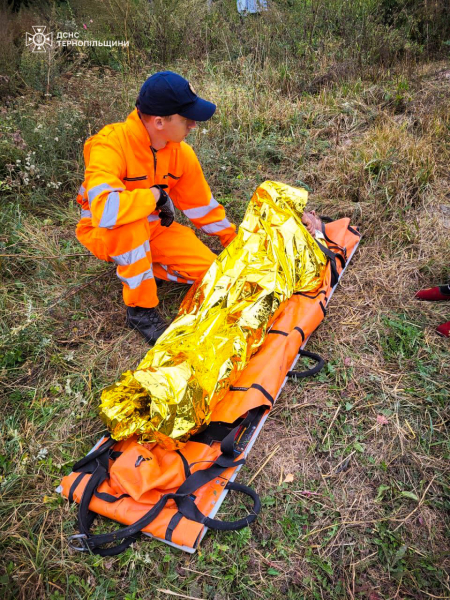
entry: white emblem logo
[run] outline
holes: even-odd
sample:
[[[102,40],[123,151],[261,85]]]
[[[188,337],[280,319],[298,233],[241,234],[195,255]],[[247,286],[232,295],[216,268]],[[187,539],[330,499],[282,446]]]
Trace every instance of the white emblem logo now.
[[[52,47],[52,33],[45,33],[46,26],[33,26],[32,28],[35,34],[26,33],[26,46],[31,46],[32,52],[40,53],[44,53],[46,50],[46,46]]]

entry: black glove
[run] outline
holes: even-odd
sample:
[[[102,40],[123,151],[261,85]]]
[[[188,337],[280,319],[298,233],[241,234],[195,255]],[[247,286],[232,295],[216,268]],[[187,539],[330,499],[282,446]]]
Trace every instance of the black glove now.
[[[156,207],[159,211],[159,216],[161,220],[161,225],[165,227],[169,227],[173,223],[175,216],[175,212],[174,208],[173,203],[170,197],[164,190],[169,186],[165,185],[156,185],[152,186],[159,189],[160,193],[160,197],[156,204]]]

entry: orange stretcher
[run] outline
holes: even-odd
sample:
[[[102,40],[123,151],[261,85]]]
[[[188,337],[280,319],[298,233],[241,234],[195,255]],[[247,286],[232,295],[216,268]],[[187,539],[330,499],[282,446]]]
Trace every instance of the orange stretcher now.
[[[69,500],[79,503],[78,522],[80,533],[71,536],[69,542],[72,549],[107,556],[118,554],[128,547],[143,533],[190,553],[194,552],[208,529],[233,530],[243,528],[255,520],[260,509],[260,501],[256,492],[245,485],[236,483],[235,479],[262,428],[267,417],[287,379],[305,377],[317,373],[325,363],[320,357],[303,349],[309,337],[326,316],[326,307],[359,242],[360,234],[350,223],[349,218],[326,223],[322,231],[327,242],[325,251],[329,259],[322,287],[313,294],[298,292],[289,299],[285,308],[270,330],[263,344],[221,402],[215,408],[211,422],[204,431],[195,435],[179,450],[167,450],[156,444],[140,444],[135,437],[118,442],[107,436],[103,437],[87,456],[74,465],[72,473],[63,478],[59,491]],[[216,519],[216,515],[229,490],[249,495],[253,502],[252,510],[240,520],[229,522]],[[112,519],[125,526],[110,533],[93,534],[90,530],[96,514]],[[301,372],[292,370],[300,356],[306,356],[318,363],[311,369]]]

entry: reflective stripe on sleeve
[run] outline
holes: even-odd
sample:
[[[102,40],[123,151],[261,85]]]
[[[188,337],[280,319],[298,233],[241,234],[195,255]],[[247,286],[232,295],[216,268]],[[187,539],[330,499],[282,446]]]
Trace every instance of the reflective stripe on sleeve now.
[[[104,191],[118,192],[123,191],[123,188],[114,188],[108,184],[107,183],[103,183],[96,186],[95,186],[88,191],[88,197],[89,205],[91,205],[94,199],[100,194]]]
[[[150,250],[150,245],[147,239],[143,244],[134,249],[117,256],[111,256],[111,257],[117,265],[123,266],[127,266],[132,264],[146,257],[146,253]]]
[[[78,191],[78,195],[84,196],[84,194],[86,191],[85,187],[82,185],[81,185]]]
[[[214,234],[219,232],[229,227],[231,227],[231,223],[229,222],[227,218],[225,218],[220,221],[206,225],[202,226],[201,230],[208,234]]]
[[[118,192],[114,191],[109,194],[107,198],[99,225],[99,227],[111,229],[116,225],[120,204],[120,196]]]
[[[210,202],[207,206],[203,206],[190,209],[183,210],[183,213],[190,219],[196,219],[204,217],[217,207],[219,206],[219,204],[212,195]]]
[[[149,269],[140,274],[127,278],[122,276],[117,273],[118,278],[126,285],[131,289],[135,289],[139,287],[143,281],[149,279],[153,279],[153,270],[150,266],[150,269]]]
[[[81,208],[81,213],[80,218],[92,218],[92,214],[90,210],[82,209]]]
[[[149,222],[153,222],[159,220],[160,218],[158,214],[152,214],[148,216],[147,219]]]

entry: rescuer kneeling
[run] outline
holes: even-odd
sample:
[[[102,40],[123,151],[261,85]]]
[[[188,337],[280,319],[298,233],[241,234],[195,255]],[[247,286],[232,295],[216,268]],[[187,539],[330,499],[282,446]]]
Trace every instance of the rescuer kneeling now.
[[[197,228],[209,235],[218,237],[225,248],[235,237],[235,226],[227,220],[224,209],[213,197],[194,151],[184,140],[198,121],[207,121],[215,113],[216,105],[197,96],[189,82],[176,73],[165,71],[155,74],[145,81],[140,91],[135,109],[124,122],[108,125],[95,135],[88,139],[84,147],[85,179],[76,200],[81,204],[81,219],[76,229],[77,239],[97,257],[117,265],[117,275],[123,285],[123,298],[127,308],[127,324],[141,333],[149,343],[154,343],[168,326],[157,310],[158,299],[155,278],[190,284],[202,277],[217,256],[195,236],[192,230],[174,221],[174,206],[185,214]]]
[[[154,74],[144,82],[136,102],[136,109],[122,122],[108,125],[86,141],[84,149],[85,179],[76,198],[81,207],[81,218],[76,231],[77,239],[97,257],[117,265],[117,275],[123,286],[123,298],[127,308],[127,324],[141,333],[152,345],[168,326],[157,310],[158,299],[155,278],[189,284],[202,277],[217,256],[198,239],[192,230],[174,221],[175,207],[184,213],[196,227],[211,236],[218,236],[224,248],[235,238],[237,229],[226,217],[224,208],[213,197],[194,150],[183,141],[198,121],[206,121],[213,116],[216,106],[198,96],[188,81],[176,73],[165,71]],[[304,212],[302,221],[313,237],[321,222],[314,213]]]

